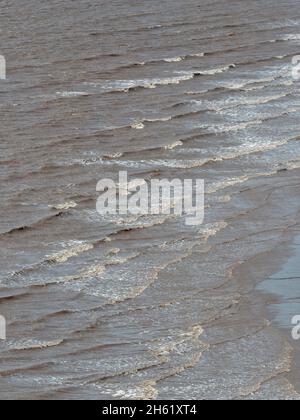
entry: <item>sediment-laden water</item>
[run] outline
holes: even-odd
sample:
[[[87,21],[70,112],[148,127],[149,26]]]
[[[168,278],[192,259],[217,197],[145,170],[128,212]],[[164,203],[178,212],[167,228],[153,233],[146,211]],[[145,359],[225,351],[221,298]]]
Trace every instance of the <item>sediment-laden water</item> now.
[[[257,284],[278,270],[284,255],[272,259],[274,249],[283,249],[299,231],[300,133],[299,82],[292,77],[292,58],[300,52],[300,13],[298,0],[232,1],[183,0],[121,1],[27,1],[13,0],[1,2],[1,51],[7,61],[7,80],[0,80],[1,103],[0,212],[0,312],[7,320],[7,340],[0,342],[0,398],[80,398],[95,399],[166,398],[175,399],[300,398],[294,347],[266,311],[268,298],[257,290]],[[204,225],[188,227],[184,218],[168,216],[100,216],[96,211],[96,183],[103,178],[115,179],[121,169],[134,178],[204,178],[206,187]]]

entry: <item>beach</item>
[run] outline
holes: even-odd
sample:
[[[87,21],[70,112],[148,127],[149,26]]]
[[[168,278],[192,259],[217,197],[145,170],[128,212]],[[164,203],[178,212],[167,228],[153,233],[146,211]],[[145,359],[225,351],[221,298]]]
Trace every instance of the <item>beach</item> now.
[[[299,81],[293,72],[293,59],[300,54],[300,25],[299,2],[295,0],[238,1],[170,0],[132,2],[128,0],[51,2],[10,0],[1,11],[1,54],[6,58],[6,80],[0,80],[1,103],[0,210],[0,315],[6,319],[7,340],[0,340],[0,399],[177,400],[300,399],[300,341],[292,337],[293,317],[300,315],[299,249],[300,227],[300,134]],[[98,214],[96,184],[105,178],[117,181],[120,173],[126,171],[130,180],[201,179],[205,184],[204,223],[189,227],[183,214]]]

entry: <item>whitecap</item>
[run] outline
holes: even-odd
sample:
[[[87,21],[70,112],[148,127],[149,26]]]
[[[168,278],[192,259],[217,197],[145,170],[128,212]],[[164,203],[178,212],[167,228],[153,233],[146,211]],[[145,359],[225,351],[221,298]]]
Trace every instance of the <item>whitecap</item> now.
[[[144,126],[143,122],[139,121],[134,122],[131,126],[131,128],[138,130],[144,129],[145,125]]]
[[[174,57],[172,58],[165,58],[164,61],[170,63],[175,62],[179,62],[184,60],[184,58],[182,57]]]
[[[66,98],[70,98],[82,96],[87,96],[90,94],[87,92],[82,92],[68,91],[65,91],[61,92],[56,92],[56,95],[59,97]]]
[[[70,202],[67,202],[55,205],[52,207],[58,210],[66,210],[71,208],[75,208],[77,205],[77,203],[73,201],[68,201]]]

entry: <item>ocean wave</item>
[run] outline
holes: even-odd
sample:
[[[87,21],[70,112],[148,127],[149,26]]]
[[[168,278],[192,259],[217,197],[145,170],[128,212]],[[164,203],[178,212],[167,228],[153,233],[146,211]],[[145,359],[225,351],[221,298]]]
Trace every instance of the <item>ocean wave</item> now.
[[[195,77],[203,75],[214,75],[222,73],[227,71],[235,67],[235,64],[231,64],[223,67],[214,68],[210,69],[196,71],[185,71],[175,72],[176,76],[173,76],[162,78],[142,79],[138,80],[127,80],[105,81],[96,83],[86,82],[85,84],[95,88],[100,88],[101,93],[113,93],[122,92],[127,93],[132,90],[141,89],[154,89],[159,86],[176,85],[186,81],[192,80]]]
[[[123,156],[123,153],[121,152],[116,152],[114,153],[106,153],[101,157],[104,159],[114,159],[119,158]]]
[[[271,103],[287,97],[293,95],[294,93],[285,92],[280,94],[258,97],[230,97],[224,100],[208,101],[207,104],[207,108],[211,108],[221,114],[233,108],[247,107],[252,106],[257,106]],[[202,106],[207,102],[203,101],[195,101],[197,100],[191,102],[191,104],[200,105]]]
[[[70,275],[60,276],[55,275],[41,278],[36,276],[30,277],[26,277],[27,274],[43,266],[47,263],[61,264],[65,263],[70,259],[78,256],[93,249],[96,243],[94,243],[70,248],[47,257],[41,262],[32,266],[19,271],[18,273],[13,273],[11,277],[5,280],[5,286],[17,286],[29,288],[36,286],[46,286],[56,284],[64,284],[66,287],[68,283],[86,281],[90,279],[95,279],[100,278],[108,267],[124,264],[140,255],[138,252],[124,252],[122,254],[120,248],[111,248],[101,257],[101,261],[97,264],[92,265],[86,268],[81,269]],[[110,238],[103,238],[97,242],[107,242],[112,241],[113,236],[118,233],[114,233]]]
[[[26,292],[21,292],[10,290],[12,291],[10,291],[3,293],[3,291],[0,295],[0,302],[3,302],[12,300],[16,300],[20,298],[29,297],[30,295],[30,293]]]
[[[242,130],[244,130],[249,127],[260,125],[265,121],[261,120],[257,119],[259,120],[254,120],[237,123],[217,124],[214,125],[210,124],[200,124],[195,126],[195,128],[200,128],[206,130],[209,132],[218,134],[222,133],[235,132]]]
[[[183,145],[183,142],[181,141],[174,141],[176,142],[167,145],[163,147],[166,150],[172,150]]]
[[[247,92],[252,91],[265,89],[267,87],[272,83],[279,79],[284,79],[285,76],[289,76],[286,74],[277,72],[273,75],[268,77],[264,77],[257,79],[248,79],[239,81],[239,80],[227,82],[223,82],[217,86],[208,89],[197,91],[187,91],[186,94],[190,96],[203,95],[219,91],[225,91],[227,90]],[[283,85],[283,86],[287,85],[292,86],[294,83],[294,81],[288,79],[286,80],[282,80],[277,86]]]
[[[256,88],[258,84],[259,85],[265,83],[270,83],[274,81],[276,77],[272,76],[271,77],[267,77],[259,79],[248,79],[244,81],[238,82],[240,81],[225,83],[223,86],[223,88],[231,90],[242,90],[247,87],[253,85],[253,88]],[[263,88],[265,87],[264,85]]]
[[[8,340],[4,343],[5,348],[12,351],[12,350],[16,351],[27,350],[34,350],[47,348],[52,347],[56,347],[63,343],[65,341],[62,339],[52,340],[46,341],[48,340],[44,340],[34,339],[30,338],[30,339]]]
[[[204,52],[194,53],[188,53],[172,57],[158,58],[150,58],[145,61],[141,61],[133,62],[123,65],[121,65],[111,70],[124,69],[128,69],[133,68],[139,66],[144,66],[162,63],[167,63],[171,64],[173,63],[180,62],[191,59],[200,58],[212,56],[227,53],[232,53],[240,51],[245,51],[245,49],[250,48],[261,46],[269,44],[278,43],[291,40],[298,40],[300,35],[298,34],[288,34],[277,38],[264,40],[253,43],[244,44],[236,47],[231,47],[222,49],[208,50]],[[290,55],[286,55],[280,56],[279,55],[260,59],[254,59],[248,62],[243,61],[236,63],[240,65],[245,65],[257,63],[266,61],[270,61],[274,59],[282,59],[287,57]]]
[[[67,202],[51,206],[53,208],[57,210],[68,210],[68,209],[77,207],[77,203],[73,201],[69,201]]]
[[[184,60],[184,58],[179,56],[179,57],[168,58],[162,59],[166,62],[171,63],[176,62],[180,62]]]
[[[163,63],[167,63],[169,64],[176,63],[191,59],[200,58],[204,57],[206,55],[203,51],[202,53],[189,53],[179,56],[160,58],[150,58],[145,61],[141,61],[131,62],[127,64],[121,65],[117,67],[111,70],[129,69],[137,67],[142,67],[150,65],[158,64]]]
[[[98,264],[90,267],[86,270],[83,270],[73,275],[58,277],[55,279],[46,281],[43,285],[54,283],[65,283],[73,281],[80,281],[91,278],[99,278],[105,271],[106,267],[102,264]]]
[[[139,122],[138,121],[134,122],[131,126],[131,128],[138,130],[142,129],[146,126],[142,123],[144,122]]]
[[[26,266],[19,270],[11,272],[8,278],[6,278],[2,284],[8,285],[10,280],[15,281],[13,280],[24,276],[47,265],[58,264],[62,264],[66,262],[70,259],[78,256],[93,249],[96,244],[102,241],[104,242],[105,238],[101,239],[96,242],[92,243],[86,243],[82,241],[72,241],[65,243],[60,243],[59,245],[65,248],[55,253],[49,255],[45,255],[43,259],[31,265]]]
[[[212,224],[206,224],[202,226],[198,233],[202,236],[201,237],[207,241],[210,237],[215,236],[221,231],[227,228],[228,227],[228,223],[224,221],[219,221],[221,222],[210,223]]]
[[[199,159],[188,159],[184,160],[180,159],[152,159],[148,161],[140,161],[141,164],[158,167],[160,166],[181,169],[190,169],[225,160],[232,160],[244,156],[261,152],[273,150],[285,144],[294,139],[295,138],[285,139],[276,141],[252,142],[246,142],[238,146],[228,147],[222,147],[218,149],[218,151],[211,156]],[[191,149],[190,152],[194,155],[202,151],[197,149]],[[179,144],[176,147],[183,145]]]
[[[165,58],[162,60],[168,63],[180,62],[188,59],[195,58],[201,58],[205,56],[205,53],[203,52],[199,53],[194,53],[188,54],[181,56],[173,57],[169,58]]]
[[[188,328],[186,331],[174,330],[169,331],[168,336],[153,340],[147,344],[147,351],[160,362],[159,367],[155,375],[149,370],[144,369],[141,373],[139,381],[123,388],[119,385],[109,384],[107,390],[107,394],[119,399],[156,399],[158,394],[156,386],[158,382],[179,374],[193,367],[198,363],[204,352],[209,350],[210,345],[200,339],[204,332],[202,325],[195,325]]]
[[[282,37],[281,39],[285,41],[299,41],[300,39],[300,34],[287,34],[283,36]]]
[[[57,283],[65,283],[78,281],[82,281],[90,279],[101,279],[108,267],[113,266],[121,265],[126,263],[138,257],[141,254],[138,252],[133,252],[123,256],[122,255],[118,256],[120,251],[121,250],[117,249],[113,251],[115,252],[110,251],[109,257],[104,259],[101,263],[90,267],[87,269],[81,270],[80,272],[73,275],[59,277],[54,281]]]
[[[42,218],[35,222],[31,224],[19,226],[20,227],[15,227],[7,231],[0,232],[0,237],[6,236],[7,235],[11,235],[24,232],[33,229],[37,228],[41,226],[45,223],[55,219],[64,215],[65,213],[61,211],[59,212],[54,214],[47,217]]]
[[[107,164],[139,169],[144,168],[148,168],[152,170],[152,168],[165,167],[180,169],[190,169],[203,166],[209,163],[219,162],[223,160],[234,159],[246,155],[275,149],[291,141],[299,139],[296,136],[274,141],[267,140],[263,141],[245,142],[237,146],[223,147],[219,148],[217,152],[213,151],[213,155],[192,159],[172,158],[169,157],[157,159],[153,158],[149,159],[135,160],[125,159],[125,157],[136,152],[129,152],[121,154],[124,159],[119,159],[117,154],[115,158],[111,157],[108,160],[100,158],[95,158],[87,160],[75,160],[71,164],[88,165],[102,165]],[[226,133],[237,132],[253,127],[261,125],[265,122],[269,122],[285,115],[285,111],[275,115],[258,120],[252,120],[234,124],[230,123],[224,124],[202,124],[195,127],[205,130],[201,133],[193,136],[177,140],[170,144],[139,150],[138,153],[157,152],[161,150],[173,151],[177,148],[183,146],[185,142],[189,142],[204,136]],[[187,153],[195,155],[202,154],[202,149],[186,148],[183,150]],[[297,112],[296,108],[290,112]],[[269,99],[273,101],[275,97]]]
[[[68,91],[64,91],[62,92],[56,92],[57,97],[62,98],[74,98],[82,96],[87,96],[90,94],[87,92],[82,92]]]
[[[144,118],[140,120],[135,121],[129,126],[132,128],[138,130],[144,129],[146,125],[147,124],[151,124],[163,122],[167,122],[171,120],[172,120],[172,116],[165,116],[167,117],[148,118]]]
[[[154,89],[160,86],[178,84],[184,81],[187,81],[193,79],[194,75],[191,71],[190,73],[183,75],[179,76],[175,76],[163,78],[144,79],[138,80],[127,80],[109,81],[102,83],[93,83],[92,85],[95,87],[99,87],[105,93],[124,92],[124,93],[141,88],[146,89]]]
[[[243,183],[249,180],[251,178],[250,177],[246,175],[242,175],[242,176],[225,179],[220,181],[214,182],[210,185],[206,186],[206,192],[210,194],[214,193],[220,190],[225,189],[232,186]]]
[[[236,64],[231,64],[226,66],[212,69],[202,70],[198,72],[195,73],[195,75],[214,75],[223,73],[231,69],[236,67]]]
[[[150,118],[147,118],[143,119],[143,122],[146,123],[150,123],[163,122],[167,122],[171,120],[172,120],[172,116],[168,116],[164,117]]]
[[[46,258],[44,262],[63,263],[69,260],[69,259],[79,255],[90,250],[94,248],[94,245],[90,243],[80,243],[63,250],[51,255],[46,256]]]
[[[215,193],[226,188],[247,182],[248,180],[255,179],[261,177],[267,177],[278,174],[278,171],[273,169],[268,170],[270,171],[263,172],[259,172],[254,174],[250,174],[234,177],[224,179],[219,181],[213,182],[210,184],[206,186],[206,193],[211,194]]]

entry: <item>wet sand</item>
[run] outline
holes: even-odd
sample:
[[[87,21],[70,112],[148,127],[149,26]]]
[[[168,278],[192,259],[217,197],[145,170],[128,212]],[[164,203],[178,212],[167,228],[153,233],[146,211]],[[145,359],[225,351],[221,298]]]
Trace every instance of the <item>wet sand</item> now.
[[[299,235],[297,235],[292,242],[288,241],[277,248],[272,256],[273,260],[276,256],[277,261],[283,259],[284,261],[279,270],[258,285],[257,290],[264,293],[269,294],[267,309],[267,316],[271,320],[273,325],[281,329],[285,337],[290,343],[293,348],[293,357],[291,369],[288,377],[299,393],[300,385],[299,363],[300,359],[300,342],[293,337],[292,330],[296,324],[292,322],[294,317],[300,315],[300,287],[299,276],[300,268],[299,264],[300,258]],[[292,231],[299,234],[299,228]]]
[[[294,316],[300,314],[300,304],[299,300],[300,294],[300,285],[299,281],[300,265],[300,251],[299,236],[296,236],[292,245],[286,243],[290,256],[283,265],[280,270],[260,284],[258,288],[259,291],[266,291],[279,298],[279,302],[270,305],[270,310],[277,325],[290,331],[292,325],[291,321]]]

